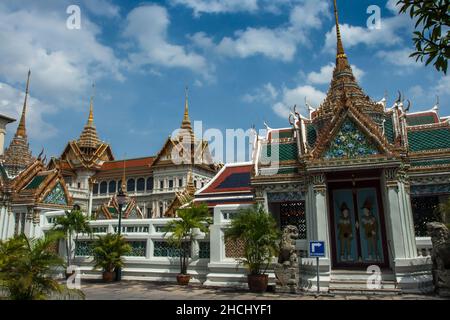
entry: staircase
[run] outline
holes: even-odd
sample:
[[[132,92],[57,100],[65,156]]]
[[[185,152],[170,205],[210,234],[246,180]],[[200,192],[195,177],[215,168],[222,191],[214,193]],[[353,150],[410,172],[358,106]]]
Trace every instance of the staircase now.
[[[367,282],[369,274],[364,271],[354,270],[332,270],[329,286],[329,293],[334,294],[371,295],[369,294],[380,295],[396,295],[401,294],[401,290],[397,288],[394,274],[389,271],[382,271],[380,285],[376,288],[368,288]]]

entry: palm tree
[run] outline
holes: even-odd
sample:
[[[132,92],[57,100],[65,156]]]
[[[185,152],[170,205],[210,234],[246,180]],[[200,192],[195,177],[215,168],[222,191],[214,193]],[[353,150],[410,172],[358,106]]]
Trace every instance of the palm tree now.
[[[73,236],[75,233],[75,245],[78,241],[78,237],[80,233],[91,234],[92,232],[87,216],[83,214],[82,210],[73,210],[69,211],[66,211],[64,216],[57,217],[53,229],[63,232],[65,236],[65,242],[67,255],[66,256],[67,262],[67,266],[71,266]]]
[[[239,240],[243,242],[244,250],[243,256],[240,260],[247,268],[249,272],[248,280],[249,286],[252,291],[259,292],[264,291],[267,286],[267,277],[266,272],[272,260],[278,254],[278,246],[280,234],[276,222],[272,216],[264,210],[263,206],[255,205],[254,206],[241,210],[237,216],[232,220],[229,228],[225,230],[225,238],[236,241]]]
[[[170,243],[178,248],[180,253],[180,275],[187,275],[187,271],[189,255],[189,248],[188,244],[190,244],[193,238],[194,233],[196,229],[208,234],[209,230],[209,225],[211,221],[207,205],[205,204],[191,204],[189,207],[177,210],[177,215],[179,219],[172,220],[165,225],[165,235],[170,232],[169,241]]]
[[[100,236],[95,240],[93,245],[94,269],[101,269],[103,272],[103,279],[106,281],[111,281],[114,277],[114,270],[117,268],[122,268],[124,264],[122,256],[123,256],[131,252],[132,249],[125,239],[122,235],[108,233],[104,236]]]
[[[16,300],[41,300],[49,298],[53,294],[70,294],[75,292],[80,297],[84,297],[81,291],[75,290],[69,290],[55,279],[51,275],[57,268],[63,266],[64,262],[52,249],[55,243],[65,235],[59,232],[52,232],[39,239],[29,238],[22,234],[10,239],[6,241],[0,241],[0,287],[5,290],[9,298]]]

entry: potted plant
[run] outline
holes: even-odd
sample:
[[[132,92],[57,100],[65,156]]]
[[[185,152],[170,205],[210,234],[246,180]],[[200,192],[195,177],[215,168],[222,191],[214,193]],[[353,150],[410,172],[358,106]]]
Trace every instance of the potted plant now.
[[[189,245],[192,241],[194,234],[198,231],[206,233],[209,231],[210,218],[208,208],[206,204],[191,204],[189,207],[177,210],[178,219],[172,220],[165,225],[165,235],[170,232],[170,235],[168,239],[170,244],[178,248],[180,259],[180,272],[177,276],[177,283],[181,285],[187,285],[189,282],[191,277],[187,272],[190,246]]]
[[[247,268],[249,272],[248,277],[248,284],[250,291],[260,293],[266,291],[268,283],[268,276],[266,272],[273,259],[278,254],[279,232],[276,222],[272,216],[264,210],[263,206],[255,205],[254,206],[241,210],[237,216],[231,222],[230,227],[225,230],[225,239],[238,240],[242,241],[243,245],[244,256],[240,260]]]
[[[121,235],[109,233],[103,236],[99,236],[94,242],[93,247],[94,269],[100,269],[103,271],[102,275],[104,282],[112,282],[115,278],[115,271],[118,267],[122,268],[124,264],[123,258],[122,256],[127,254],[131,252],[131,246],[126,242],[125,238]]]
[[[75,234],[75,246],[77,245],[79,233],[92,234],[92,231],[90,226],[88,217],[80,210],[74,209],[70,211],[66,211],[64,216],[60,216],[56,217],[55,222],[53,229],[64,233],[65,237],[66,255],[66,259],[67,267],[71,266],[72,259],[73,249],[73,237]],[[66,272],[66,279],[72,274]]]

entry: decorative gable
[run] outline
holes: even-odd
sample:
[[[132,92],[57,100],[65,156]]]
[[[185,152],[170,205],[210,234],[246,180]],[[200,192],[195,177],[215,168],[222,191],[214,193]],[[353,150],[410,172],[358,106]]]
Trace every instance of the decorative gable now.
[[[58,182],[55,186],[44,199],[43,203],[50,204],[64,205],[68,205],[67,197],[66,196],[65,191],[60,182]]]
[[[328,149],[327,148],[323,154],[323,158],[328,159],[351,158],[356,158],[379,154],[379,150],[370,138],[367,137],[357,126],[354,121],[346,118],[335,135],[330,141]]]

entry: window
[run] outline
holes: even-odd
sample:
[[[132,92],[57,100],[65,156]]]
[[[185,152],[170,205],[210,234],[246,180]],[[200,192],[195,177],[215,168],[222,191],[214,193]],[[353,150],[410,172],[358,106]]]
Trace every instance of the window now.
[[[93,186],[93,193],[94,195],[98,194],[99,190],[99,185],[96,183],[94,183]]]
[[[147,184],[146,188],[149,192],[149,190],[153,190],[153,184],[154,182],[153,177],[149,177],[148,179],[147,177],[147,181],[146,185]]]
[[[169,188],[172,189],[173,187],[173,180],[169,180]]]
[[[164,213],[163,204],[164,203],[160,203],[159,208],[159,216],[162,217]]]
[[[204,182],[201,182],[201,186],[203,189],[204,186]]]
[[[107,192],[107,183],[108,182],[104,181],[100,183],[100,194],[106,194]]]
[[[178,186],[181,187],[183,186],[183,179],[180,178],[178,181]]]
[[[141,192],[145,190],[145,179],[143,178],[139,178],[137,181],[137,191],[141,191]]]
[[[135,191],[135,180],[133,179],[129,179],[127,182],[127,191]]]
[[[164,189],[164,181],[161,180],[160,183],[160,189]]]
[[[121,191],[122,185],[122,180],[119,180],[117,186],[119,191],[120,189]]]
[[[194,180],[194,187],[197,188],[197,180]]]
[[[81,184],[82,183],[78,182],[77,187],[79,190],[81,188]]]
[[[150,208],[146,208],[147,214],[147,218],[152,218],[152,209]]]
[[[108,192],[111,194],[116,192],[116,181],[110,181],[109,183]]]

